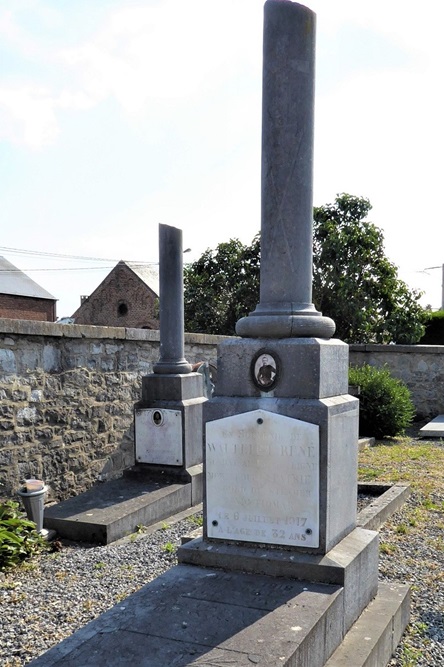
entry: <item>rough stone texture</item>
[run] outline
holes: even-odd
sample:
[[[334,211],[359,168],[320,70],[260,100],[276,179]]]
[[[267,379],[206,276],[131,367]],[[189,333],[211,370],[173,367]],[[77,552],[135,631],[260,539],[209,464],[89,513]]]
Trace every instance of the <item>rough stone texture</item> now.
[[[419,345],[415,346],[399,345],[355,345],[350,345],[350,365],[359,365],[368,364],[378,367],[386,365],[394,376],[406,383],[411,393],[418,419],[424,419],[444,413],[444,346],[431,346]]]
[[[14,496],[22,477],[42,475],[49,483],[55,498],[61,500],[89,488],[97,479],[117,476],[126,467],[134,462],[133,433],[133,406],[141,397],[141,377],[152,372],[152,364],[159,358],[159,332],[151,330],[71,325],[25,320],[0,319],[0,495]],[[419,417],[426,417],[444,413],[444,346],[351,345],[349,363],[381,366],[386,363],[393,374],[407,383]],[[201,334],[185,334],[185,356],[191,362],[206,361],[216,364],[216,344],[230,338]]]
[[[159,331],[85,326],[1,319],[0,328],[0,495],[13,498],[24,477],[42,477],[51,489],[50,498],[61,500],[88,489],[97,481],[119,476],[124,469],[134,464],[133,412],[135,403],[140,400],[142,376],[152,372],[152,366],[159,356]],[[187,357],[191,362],[204,361],[215,363],[217,343],[222,337],[187,334],[185,348]]]

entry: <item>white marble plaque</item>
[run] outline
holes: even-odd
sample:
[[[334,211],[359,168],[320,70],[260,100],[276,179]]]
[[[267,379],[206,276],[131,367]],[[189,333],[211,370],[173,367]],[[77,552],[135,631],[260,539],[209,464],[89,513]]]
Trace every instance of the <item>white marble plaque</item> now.
[[[314,548],[319,546],[319,426],[262,410],[257,410],[210,422],[206,426],[206,473],[207,529],[208,537],[219,539]]]
[[[182,431],[182,423],[181,412],[177,410],[159,409],[153,408],[147,409],[143,408],[135,410],[135,439],[136,461],[142,463],[169,465],[183,465]]]

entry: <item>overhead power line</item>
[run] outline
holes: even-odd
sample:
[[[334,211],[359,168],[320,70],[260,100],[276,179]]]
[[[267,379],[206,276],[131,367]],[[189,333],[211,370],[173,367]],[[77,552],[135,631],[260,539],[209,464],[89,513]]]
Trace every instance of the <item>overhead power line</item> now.
[[[37,272],[46,271],[44,272],[53,271],[81,271],[100,270],[111,269],[115,266],[103,266],[95,267],[69,267],[47,268],[41,268],[19,269],[20,268],[12,269],[0,269],[0,273],[20,273]]]
[[[13,248],[0,246],[0,252],[6,252],[14,254],[21,254],[29,256],[44,257],[51,257],[65,259],[70,259],[88,261],[97,261],[110,263],[111,262],[116,263],[120,261],[120,259],[115,259],[95,257],[90,257],[78,255],[74,255],[41,251]],[[124,260],[141,266],[146,265],[156,264],[159,262],[152,262],[148,261],[144,262],[140,261]]]

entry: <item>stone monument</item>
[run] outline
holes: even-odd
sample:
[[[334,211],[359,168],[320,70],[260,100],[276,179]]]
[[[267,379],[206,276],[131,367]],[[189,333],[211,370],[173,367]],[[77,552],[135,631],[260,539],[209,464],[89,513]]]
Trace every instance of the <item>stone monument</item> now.
[[[149,472],[192,482],[192,506],[202,501],[202,408],[205,401],[202,374],[194,372],[184,356],[183,258],[182,243],[182,230],[161,223],[159,227],[160,326],[160,358],[153,368],[153,373],[142,378],[142,398],[135,408],[135,432],[136,464]]]
[[[357,483],[358,400],[348,394],[348,345],[333,338],[335,323],[315,310],[312,300],[312,193],[315,49],[315,15],[309,9],[290,0],[267,0],[264,11],[262,153],[262,198],[260,302],[254,311],[237,323],[238,338],[223,342],[218,349],[218,378],[214,397],[205,405],[204,420],[206,424],[204,522],[203,538],[182,546],[178,561],[343,586],[344,604],[340,625],[346,633],[378,591],[378,533],[356,527]]]
[[[356,527],[358,400],[348,395],[348,346],[332,338],[335,324],[316,311],[311,301],[311,225],[314,58],[314,14],[308,9],[289,0],[269,0],[265,3],[264,56],[262,238],[261,297],[256,310],[238,323],[239,337],[219,345],[216,396],[203,404],[205,425],[205,460],[204,535],[179,547],[178,564],[130,598],[103,617],[38,664],[76,666],[100,657],[103,664],[203,666],[235,666],[383,667],[391,656],[408,621],[408,586],[381,583],[378,590],[378,533]],[[157,371],[144,382],[145,407],[159,412],[178,408],[178,387],[186,388],[190,373],[176,372],[175,362],[183,369],[183,354],[176,346],[172,355],[165,345]],[[188,393],[179,400],[188,405]]]

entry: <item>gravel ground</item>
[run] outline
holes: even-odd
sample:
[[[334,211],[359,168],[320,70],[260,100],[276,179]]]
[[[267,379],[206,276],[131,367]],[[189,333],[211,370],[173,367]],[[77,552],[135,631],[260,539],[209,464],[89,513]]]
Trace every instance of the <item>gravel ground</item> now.
[[[444,491],[436,499],[436,507],[442,507],[436,511],[435,521],[428,522],[426,530],[416,530],[410,523],[421,504],[421,498],[414,493],[399,512],[395,513],[380,531],[380,551],[379,568],[380,580],[405,582],[411,584],[411,623],[393,659],[390,663],[390,667],[427,667],[444,665],[444,520]]]
[[[165,524],[158,530],[126,539],[118,544],[105,546],[87,546],[80,544],[64,544],[61,551],[42,555],[20,568],[7,573],[0,573],[0,666],[5,667],[21,667],[32,660],[165,571],[176,563],[175,552],[182,536],[197,528],[197,524],[188,518],[169,526]]]
[[[172,525],[164,525],[158,530],[141,534],[110,546],[88,546],[77,544],[65,544],[61,551],[43,555],[17,570],[7,573],[0,573],[0,666],[5,667],[21,667],[168,569],[176,562],[174,552],[182,536],[196,528],[196,520],[184,519]],[[380,579],[407,582],[412,585],[412,622],[390,665],[394,667],[426,667],[444,665],[444,562],[443,523],[444,491],[433,499],[438,509],[435,522],[427,521],[427,530],[415,528],[415,513],[422,510],[423,498],[413,493],[403,508],[390,519],[380,531],[381,552],[380,561]],[[362,497],[357,506],[365,505],[366,499]]]

